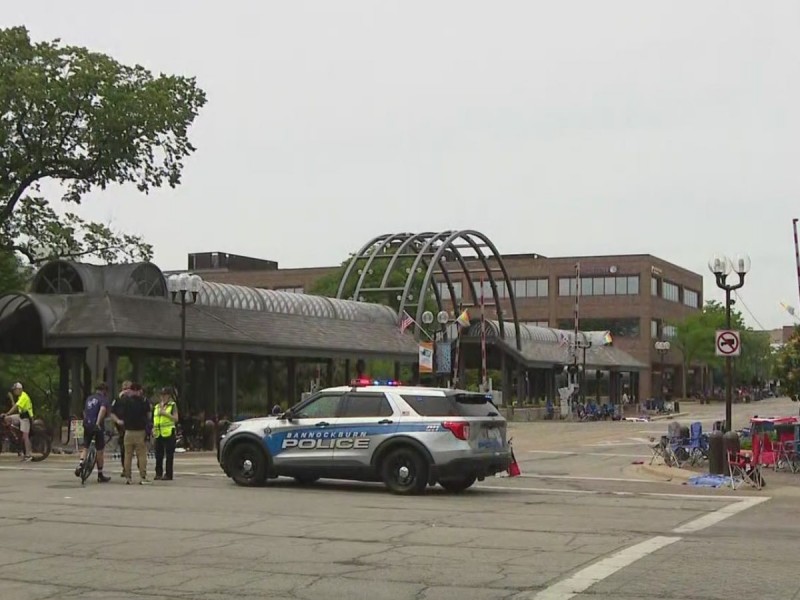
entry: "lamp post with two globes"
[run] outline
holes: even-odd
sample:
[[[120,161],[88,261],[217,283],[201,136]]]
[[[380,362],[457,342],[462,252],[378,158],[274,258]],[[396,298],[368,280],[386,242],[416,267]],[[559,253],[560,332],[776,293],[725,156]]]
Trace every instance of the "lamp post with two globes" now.
[[[425,311],[422,315],[422,322],[426,325],[432,325],[435,319],[439,326],[435,331],[431,341],[434,343],[434,367],[435,371],[439,360],[435,353],[444,350],[437,345],[439,333],[444,334],[447,324],[451,322],[450,316],[447,311],[441,310],[434,316],[433,311]],[[435,379],[438,380],[441,374],[437,372],[435,374]],[[426,331],[425,333],[429,338],[431,337]]]
[[[180,317],[181,321],[180,352],[180,368],[181,386],[178,395],[182,399],[186,391],[186,309],[187,305],[195,303],[202,287],[203,281],[201,277],[194,274],[182,273],[169,276],[167,280],[167,288],[170,294],[172,302],[180,305],[181,309]]]
[[[731,297],[731,292],[743,287],[746,274],[750,271],[751,261],[747,255],[738,256],[732,261],[725,255],[715,255],[708,263],[709,270],[714,274],[717,287],[725,291],[725,325],[727,330],[731,330],[731,307],[734,302]],[[732,431],[732,356],[725,356],[726,384],[726,408],[725,431]],[[728,278],[733,270],[738,276],[738,282],[734,284],[728,283]]]

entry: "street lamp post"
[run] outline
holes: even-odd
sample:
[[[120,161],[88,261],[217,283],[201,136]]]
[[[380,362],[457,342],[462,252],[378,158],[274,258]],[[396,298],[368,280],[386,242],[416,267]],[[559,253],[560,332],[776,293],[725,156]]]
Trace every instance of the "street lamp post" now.
[[[726,256],[714,256],[708,263],[709,270],[714,274],[717,287],[725,291],[725,307],[726,329],[731,330],[731,307],[734,302],[731,297],[731,292],[743,287],[746,274],[750,270],[751,262],[747,255],[740,255],[733,262]],[[732,431],[732,356],[725,356],[726,384],[726,410],[725,431]],[[738,282],[734,284],[727,283],[727,279],[733,270],[738,276]]]
[[[182,400],[185,393],[186,387],[186,309],[187,305],[195,303],[203,282],[202,278],[194,274],[183,273],[169,276],[167,280],[167,287],[173,302],[180,305],[181,309],[180,365],[181,386],[178,395]]]
[[[423,330],[425,334],[434,344],[435,363],[434,367],[437,371],[438,361],[436,354],[442,349],[438,347],[439,335],[445,336],[446,328],[449,323],[454,322],[447,311],[442,310],[435,315],[430,311],[423,312],[422,317],[422,322],[426,325],[432,325],[435,319],[439,326],[434,330],[434,334],[432,338],[427,331]],[[435,371],[434,378],[436,382],[441,379],[441,374]]]
[[[669,352],[671,345],[669,341],[655,341],[655,349],[660,356],[660,377],[659,381],[660,385],[660,390],[659,397],[662,403],[665,401],[664,392],[665,374],[664,367],[665,355]]]

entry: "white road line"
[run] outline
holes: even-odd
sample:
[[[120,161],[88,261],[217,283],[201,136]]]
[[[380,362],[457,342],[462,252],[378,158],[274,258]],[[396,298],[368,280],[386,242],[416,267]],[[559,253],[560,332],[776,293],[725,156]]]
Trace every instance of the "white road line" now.
[[[630,482],[641,483],[657,483],[657,480],[648,479],[626,478],[601,477],[583,476],[557,475],[539,474],[522,474],[518,477],[526,478],[541,479],[558,479],[565,480],[588,481]]]
[[[639,560],[659,550],[680,540],[680,537],[656,536],[633,546],[626,548],[575,573],[571,576],[539,592],[526,592],[514,596],[515,600],[568,600],[581,593],[597,583]]]
[[[586,452],[564,451],[533,450],[532,450],[527,453],[538,454],[563,455],[566,456],[586,456],[609,457],[641,458],[650,458],[650,455],[640,454],[603,453],[601,452]]]
[[[555,488],[518,487],[483,485],[476,485],[475,489],[501,490],[506,491],[518,491],[544,493],[577,494],[575,495],[582,494],[595,495],[600,492],[589,490],[559,489]]]
[[[713,512],[706,514],[680,526],[672,530],[673,533],[684,534],[697,532],[712,526],[732,516],[769,500],[769,497],[756,497],[754,498],[748,498],[732,504],[727,505]]]

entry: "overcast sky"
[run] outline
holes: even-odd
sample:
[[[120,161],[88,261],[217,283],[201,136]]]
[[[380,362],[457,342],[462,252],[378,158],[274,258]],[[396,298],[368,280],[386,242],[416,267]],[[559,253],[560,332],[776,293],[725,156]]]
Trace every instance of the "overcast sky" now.
[[[282,267],[337,264],[371,237],[387,232],[475,228],[485,233],[506,253],[537,252],[548,256],[648,252],[707,275],[706,261],[715,252],[751,254],[753,267],[741,296],[763,327],[790,323],[779,302],[799,305],[790,219],[800,215],[800,78],[800,4],[795,2],[707,1],[426,1],[144,1],[135,2],[28,0],[3,4],[1,25],[26,25],[38,40],[58,37],[158,71],[196,76],[209,98],[190,135],[198,150],[188,163],[181,188],[141,196],[132,188],[119,188],[89,197],[80,214],[144,236],[155,245],[155,262],[165,270],[184,267],[189,252],[218,250],[278,260]],[[720,297],[711,277],[706,277],[706,297]]]

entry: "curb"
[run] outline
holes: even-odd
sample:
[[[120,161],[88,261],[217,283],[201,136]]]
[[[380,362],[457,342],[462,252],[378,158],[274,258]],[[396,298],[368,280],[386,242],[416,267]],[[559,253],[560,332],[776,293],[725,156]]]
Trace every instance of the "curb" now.
[[[687,412],[682,412],[678,413],[664,415],[658,415],[650,417],[651,422],[655,421],[670,420],[680,417],[684,417],[690,414]]]
[[[668,481],[676,480],[685,481],[699,474],[696,472],[684,469],[662,465],[648,465],[637,465],[637,470],[643,474],[662,479],[667,478]]]

